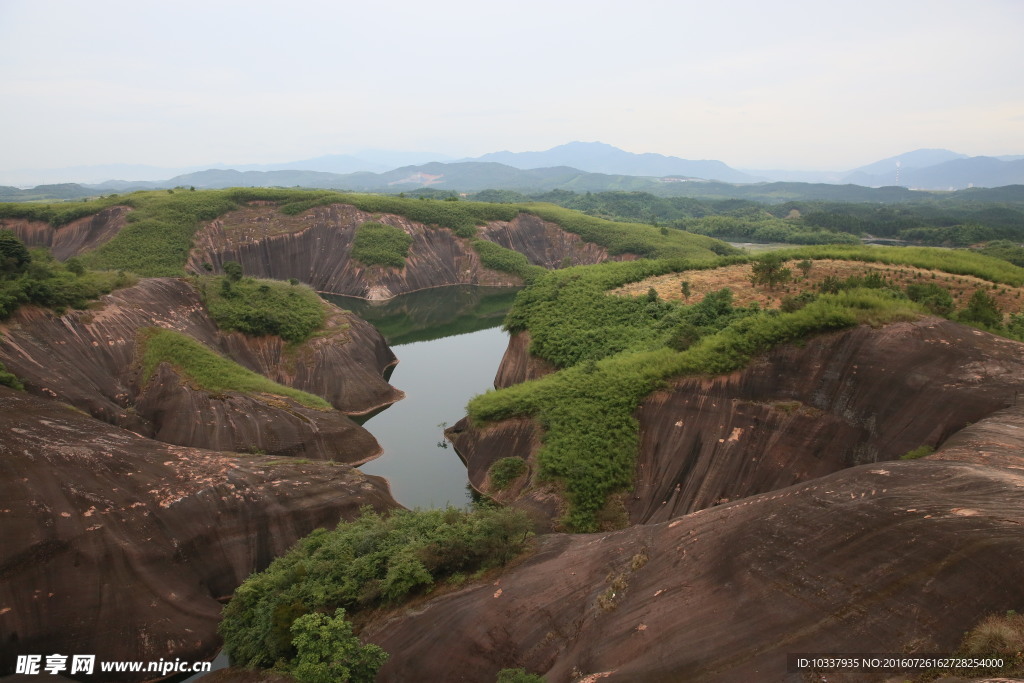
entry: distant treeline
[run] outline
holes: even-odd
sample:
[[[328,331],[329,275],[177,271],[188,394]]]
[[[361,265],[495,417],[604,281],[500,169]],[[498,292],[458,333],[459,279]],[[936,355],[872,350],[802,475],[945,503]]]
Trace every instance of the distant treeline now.
[[[661,197],[641,192],[607,192],[578,194],[564,190],[528,195],[502,190],[489,190],[473,195],[472,199],[494,203],[548,202],[610,220],[649,223],[730,240],[803,244],[851,243],[867,237],[893,239],[921,245],[963,247],[993,240],[1024,242],[1024,186],[933,195],[930,199],[896,204],[801,200],[770,204],[755,200],[682,197]]]

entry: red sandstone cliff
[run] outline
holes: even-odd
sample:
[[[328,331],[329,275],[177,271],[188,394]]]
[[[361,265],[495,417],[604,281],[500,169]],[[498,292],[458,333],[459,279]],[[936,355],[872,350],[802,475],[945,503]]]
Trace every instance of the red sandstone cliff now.
[[[382,511],[396,506],[383,479],[367,476],[348,466],[322,463],[297,464],[291,459],[229,455],[159,443],[92,419],[67,405],[0,387],[0,590],[0,673],[12,669],[16,654],[95,654],[100,660],[196,660],[213,655],[218,645],[216,630],[223,598],[253,571],[261,569],[312,529],[354,517],[363,504]]]
[[[55,258],[62,261],[68,258],[99,247],[114,237],[126,225],[126,217],[132,209],[125,206],[115,206],[103,210],[94,215],[78,219],[57,229],[45,222],[19,219],[0,218],[0,229],[9,229],[29,247],[48,247]]]
[[[1008,405],[1024,392],[1024,345],[945,320],[928,318],[874,329],[867,326],[815,337],[801,346],[787,345],[769,352],[744,369],[726,376],[682,378],[644,400],[635,413],[640,425],[640,447],[635,470],[634,489],[624,500],[631,523],[659,522],[725,502],[786,487],[858,464],[893,460],[921,445],[940,446],[950,435]],[[540,444],[538,431],[529,420],[513,420],[475,430],[462,420],[448,434],[468,468],[471,484],[486,491],[486,470],[501,457],[531,457]],[[513,336],[495,383],[503,386],[551,371],[527,355],[528,338]],[[546,490],[522,482],[499,498],[519,498],[522,506],[555,511],[557,507]]]
[[[384,300],[400,294],[435,287],[459,284],[505,286],[522,284],[518,277],[484,268],[468,240],[460,238],[447,228],[429,227],[400,216],[367,213],[348,205],[338,204],[315,208],[298,216],[286,216],[270,205],[250,206],[224,215],[197,232],[186,269],[195,272],[205,272],[204,262],[218,271],[226,261],[238,261],[248,276],[286,280],[294,277],[321,292]],[[607,251],[532,215],[522,214],[511,222],[495,221],[481,228],[480,237],[524,253],[532,264],[555,268],[565,262],[575,265],[601,262],[608,259]],[[349,258],[356,228],[366,221],[382,222],[402,229],[413,238],[404,268],[366,267]]]
[[[196,291],[185,280],[145,279],[137,285],[105,296],[96,310],[72,311],[60,316],[35,308],[23,308],[0,326],[0,361],[23,381],[30,392],[60,398],[97,418],[168,443],[212,449],[294,455],[356,463],[376,456],[381,451],[375,439],[341,412],[310,409],[284,398],[235,394],[216,396],[188,385],[170,366],[163,365],[144,386],[140,381],[136,339],[141,328],[156,326],[180,331],[251,369],[283,384],[323,396],[342,412],[364,413],[397,400],[402,395],[382,378],[383,371],[396,360],[376,330],[360,319],[331,306],[325,332],[287,355],[280,337],[249,338],[239,333],[222,333],[207,314]]]
[[[965,631],[984,616],[1024,605],[1021,562],[1024,540],[1024,407],[1001,410],[953,436],[941,451],[921,460],[856,466],[809,481],[659,523],[604,534],[543,536],[534,555],[483,585],[467,587],[370,625],[370,639],[394,654],[381,671],[378,681],[432,680],[491,681],[502,667],[524,667],[553,683],[584,680],[664,682],[691,681],[721,682],[805,680],[786,671],[787,652],[953,652]],[[829,680],[882,681],[894,674],[828,675]],[[927,404],[920,405],[924,420],[932,419]]]

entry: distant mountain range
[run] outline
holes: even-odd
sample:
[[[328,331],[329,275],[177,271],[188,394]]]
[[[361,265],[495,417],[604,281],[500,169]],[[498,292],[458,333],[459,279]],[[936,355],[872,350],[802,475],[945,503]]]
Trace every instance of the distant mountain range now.
[[[600,142],[574,142],[538,152],[495,152],[473,159],[438,161],[435,154],[375,151],[352,155],[331,155],[280,164],[250,165],[233,168],[191,169],[163,180],[108,180],[98,183],[46,185],[54,192],[0,187],[0,201],[24,201],[45,195],[63,199],[78,192],[102,193],[179,187],[218,188],[237,186],[294,186],[359,191],[396,192],[428,187],[465,193],[495,188],[537,193],[557,189],[578,191],[644,191],[666,196],[735,195],[746,193],[726,189],[723,184],[757,184],[766,182],[848,184],[872,187],[897,186],[929,190],[951,190],[972,187],[998,187],[1024,183],[1024,156],[970,157],[944,149],[922,149],[886,159],[846,172],[740,171],[716,160],[690,160],[658,154],[634,154]],[[157,167],[119,166],[65,168],[67,174],[78,172],[94,177],[101,170],[124,170],[137,178],[139,173],[166,171]],[[46,172],[68,181],[56,170]],[[389,162],[405,162],[399,167],[388,166]],[[836,194],[827,190],[813,194]]]

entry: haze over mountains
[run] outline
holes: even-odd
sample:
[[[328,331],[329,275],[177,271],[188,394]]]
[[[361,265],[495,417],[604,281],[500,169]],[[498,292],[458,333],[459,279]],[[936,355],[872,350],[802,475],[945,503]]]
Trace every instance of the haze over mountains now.
[[[296,186],[354,190],[396,192],[424,187],[471,192],[496,188],[523,191],[570,190],[579,191],[634,190],[676,195],[671,185],[697,180],[739,184],[778,182],[853,184],[869,187],[899,186],[927,190],[944,190],[1024,184],[1024,156],[971,157],[944,149],[919,149],[847,171],[828,172],[814,171],[737,170],[718,160],[690,160],[653,153],[635,154],[601,142],[573,142],[538,152],[493,152],[476,158],[455,160],[442,154],[377,150],[368,150],[357,155],[330,155],[284,163],[176,169],[127,164],[0,173],[0,181],[26,187],[29,177],[48,183],[78,183],[87,190],[115,192],[185,186],[216,188],[236,186]]]

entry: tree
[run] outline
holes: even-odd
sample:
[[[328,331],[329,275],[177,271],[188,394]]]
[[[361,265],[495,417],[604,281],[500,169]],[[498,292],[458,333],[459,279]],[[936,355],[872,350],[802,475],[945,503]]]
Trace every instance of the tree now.
[[[0,278],[6,279],[24,271],[31,261],[31,256],[22,241],[10,230],[0,230]]]
[[[73,257],[66,260],[64,265],[67,270],[77,276],[82,276],[85,272],[85,268],[81,261],[76,257]]]
[[[227,261],[223,267],[225,273],[230,281],[237,282],[241,280],[243,273],[242,265],[234,261]]]
[[[689,281],[685,280],[680,282],[680,286],[681,292],[685,300],[689,301],[688,300],[691,294],[691,286]]]
[[[789,281],[791,277],[791,269],[783,267],[784,261],[780,255],[769,253],[752,262],[752,274],[749,278],[754,285],[765,285],[769,290],[773,290],[776,285]]]
[[[646,295],[649,302],[656,302],[660,299],[657,291],[654,287],[650,287]]]
[[[1002,321],[1002,314],[995,299],[983,290],[978,288],[974,293],[969,301],[967,308],[960,312],[959,319],[965,322],[972,322],[993,327],[1001,325]]]
[[[298,617],[291,626],[292,642],[297,652],[292,674],[299,683],[371,683],[375,679],[377,672],[390,655],[381,648],[373,644],[363,645],[353,631],[351,624],[345,621],[345,610],[338,608],[333,617],[322,613],[311,613]]]
[[[796,267],[802,272],[804,278],[806,278],[812,268],[813,264],[809,259],[804,259],[796,263]]]

